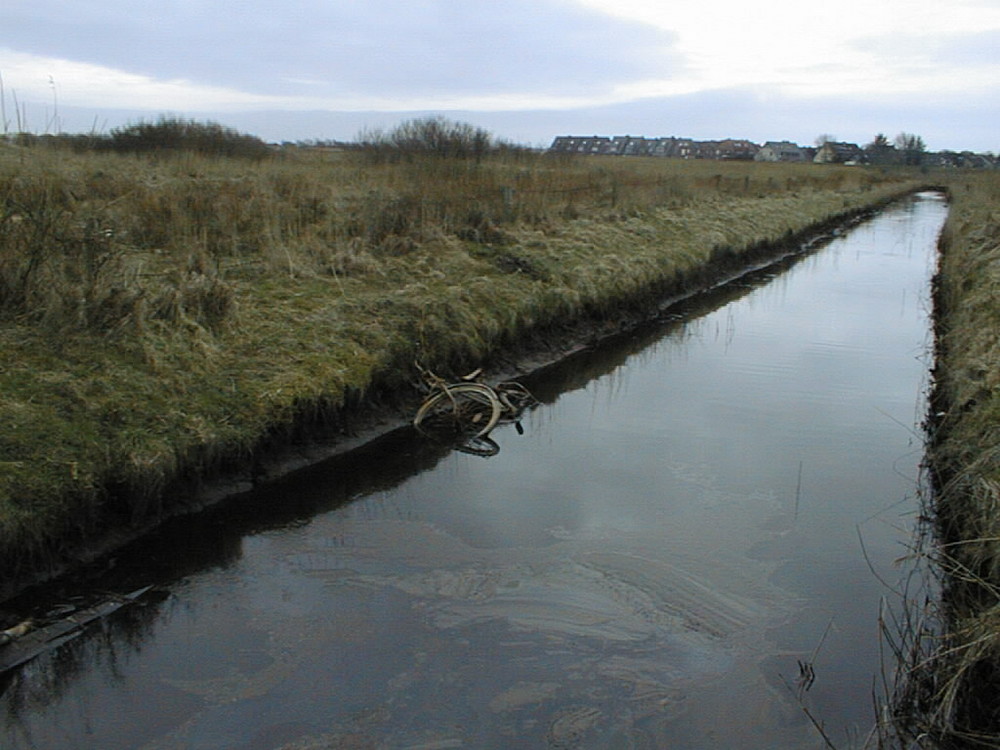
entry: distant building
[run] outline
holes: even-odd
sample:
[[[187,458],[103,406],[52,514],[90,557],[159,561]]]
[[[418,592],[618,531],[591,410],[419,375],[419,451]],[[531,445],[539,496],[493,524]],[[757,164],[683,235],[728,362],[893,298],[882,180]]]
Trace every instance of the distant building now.
[[[719,158],[714,155],[705,155],[703,147],[707,142],[697,142],[692,140],[672,137],[649,138],[629,135],[609,137],[593,135],[595,136],[557,136],[548,150],[552,153],[598,155],[646,156],[682,158]],[[733,141],[733,143],[750,143]]]
[[[691,139],[684,138],[676,139],[674,146],[674,152],[670,155],[676,158],[689,159],[700,158],[698,143]]]
[[[923,154],[923,166],[934,168],[957,168],[961,166],[961,159],[960,154],[948,151],[944,151],[936,153],[927,153]],[[898,163],[902,164],[902,158]]]
[[[816,163],[860,164],[864,162],[864,152],[858,145],[851,143],[827,141],[820,146],[813,160]]]
[[[655,140],[649,139],[642,137],[627,136],[615,136],[612,141],[611,153],[626,156],[642,156],[649,155],[652,148],[655,144]]]
[[[796,144],[788,141],[768,141],[757,152],[754,157],[755,161],[774,162],[802,162],[807,161],[807,156],[803,149]]]
[[[852,143],[827,141],[819,148],[798,145],[788,141],[767,141],[762,147],[744,139],[727,139],[719,141],[697,141],[689,138],[667,137],[648,138],[628,135],[611,137],[594,135],[590,136],[556,136],[548,150],[552,153],[591,155],[641,156],[685,159],[728,160],[752,160],[764,162],[867,164],[879,166],[902,164],[906,161],[907,153],[886,142],[884,138],[867,145],[864,149]],[[991,153],[981,154],[965,151],[959,153],[944,151],[939,153],[920,152],[918,164],[930,167],[990,169],[1000,169],[1000,159]],[[351,148],[351,144],[332,142],[318,143],[314,146],[325,146]],[[14,142],[15,136],[0,136],[0,146],[5,142]]]
[[[714,144],[714,156],[710,157],[722,160],[738,160],[749,161],[754,159],[760,148],[759,146],[745,139],[725,139]]]
[[[549,151],[555,153],[563,153],[586,154],[592,155],[612,153],[612,141],[607,136],[594,136],[585,137],[573,136],[559,136],[554,139]]]
[[[672,137],[660,137],[662,138],[653,139],[649,154],[650,156],[669,157],[673,156],[676,148],[677,139]]]
[[[936,167],[974,169],[993,169],[1000,166],[1000,162],[992,154],[977,154],[970,151],[957,152],[947,151],[943,151],[936,153],[922,153],[922,162],[923,166]]]
[[[874,165],[882,166],[902,164],[904,155],[897,149],[893,145],[885,143],[871,143],[864,150],[867,163]]]
[[[997,167],[997,161],[991,155],[985,154],[978,154],[968,151],[964,151],[958,154],[958,166],[965,168],[989,169]]]

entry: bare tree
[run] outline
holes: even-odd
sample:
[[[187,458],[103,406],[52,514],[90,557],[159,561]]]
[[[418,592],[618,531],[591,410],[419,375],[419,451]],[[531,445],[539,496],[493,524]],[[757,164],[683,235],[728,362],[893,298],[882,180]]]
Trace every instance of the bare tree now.
[[[865,146],[866,150],[880,150],[892,147],[887,137],[882,133],[878,133],[870,143]]]
[[[902,162],[902,153],[895,148],[886,136],[882,133],[878,133],[871,142],[865,145],[864,148],[869,164],[884,166],[898,164]]]
[[[896,136],[895,141],[896,148],[903,154],[904,163],[908,165],[920,165],[923,160],[923,155],[926,150],[925,144],[922,138],[918,135],[902,132]]]

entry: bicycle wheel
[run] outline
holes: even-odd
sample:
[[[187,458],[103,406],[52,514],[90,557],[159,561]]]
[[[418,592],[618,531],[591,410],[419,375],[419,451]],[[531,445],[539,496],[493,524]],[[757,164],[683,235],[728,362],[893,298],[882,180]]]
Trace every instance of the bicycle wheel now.
[[[479,438],[489,433],[499,421],[503,412],[503,406],[492,389],[488,386],[476,383],[460,383],[445,386],[425,400],[415,415],[413,423],[418,430],[431,415],[440,421],[449,421],[462,431],[474,431],[473,438]]]

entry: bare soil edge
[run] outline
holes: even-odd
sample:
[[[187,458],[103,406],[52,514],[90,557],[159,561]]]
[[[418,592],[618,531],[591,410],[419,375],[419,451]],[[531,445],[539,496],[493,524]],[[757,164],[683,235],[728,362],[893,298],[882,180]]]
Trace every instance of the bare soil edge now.
[[[225,472],[209,476],[178,477],[163,488],[160,513],[137,524],[113,523],[102,535],[67,545],[60,553],[29,568],[29,572],[0,582],[0,604],[37,585],[67,574],[146,535],[169,518],[197,512],[243,492],[329,458],[349,452],[395,430],[408,427],[421,398],[415,387],[405,391],[375,380],[362,398],[349,398],[343,408],[310,408],[291,424],[280,426],[243,459],[230,463]],[[806,227],[776,243],[759,243],[723,255],[723,259],[647,290],[636,299],[623,300],[614,314],[579,318],[558,326],[521,332],[515,347],[493,353],[483,365],[491,381],[523,377],[556,363],[566,357],[669,312],[674,305],[776,265],[790,257],[813,253],[847,230],[876,216],[889,205],[921,191],[941,189],[924,185],[878,201],[866,207],[848,210]]]

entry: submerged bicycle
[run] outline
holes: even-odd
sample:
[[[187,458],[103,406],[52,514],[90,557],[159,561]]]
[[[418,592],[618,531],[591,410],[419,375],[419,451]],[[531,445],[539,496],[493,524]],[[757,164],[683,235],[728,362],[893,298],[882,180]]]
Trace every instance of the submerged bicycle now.
[[[537,403],[529,391],[520,383],[509,381],[490,386],[478,380],[483,371],[479,369],[463,377],[460,382],[450,383],[418,365],[431,392],[418,409],[413,420],[414,427],[422,433],[435,437],[446,436],[456,441],[456,449],[480,455],[494,455],[500,447],[487,436],[499,424],[513,422],[521,433],[518,420],[525,409]]]

